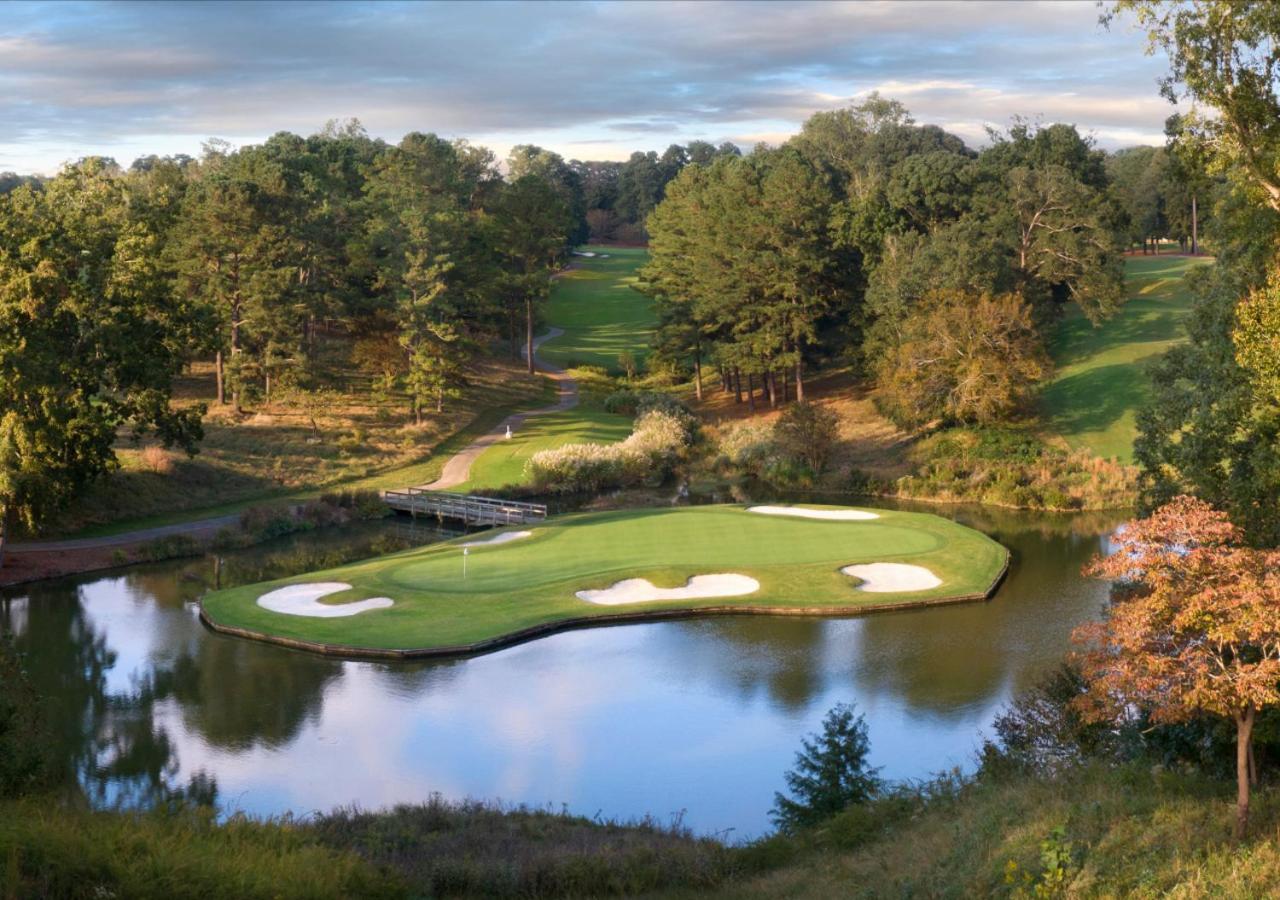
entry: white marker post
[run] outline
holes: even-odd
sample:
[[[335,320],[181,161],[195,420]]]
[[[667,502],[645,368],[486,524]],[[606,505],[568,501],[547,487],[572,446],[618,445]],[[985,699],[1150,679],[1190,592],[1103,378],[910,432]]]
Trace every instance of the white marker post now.
[[[465,581],[467,574],[467,558],[469,554],[469,548],[465,547],[463,549],[463,576]]]

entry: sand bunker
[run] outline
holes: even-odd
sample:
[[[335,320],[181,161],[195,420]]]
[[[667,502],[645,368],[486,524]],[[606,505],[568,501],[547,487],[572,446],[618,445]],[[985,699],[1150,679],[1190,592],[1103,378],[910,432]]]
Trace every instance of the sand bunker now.
[[[873,520],[881,517],[877,514],[861,510],[845,509],[810,509],[798,507],[765,505],[748,507],[748,512],[770,515],[787,516],[818,519],[852,521],[857,520]]]
[[[850,565],[842,568],[841,572],[859,579],[864,583],[858,585],[858,590],[869,592],[902,592],[928,590],[940,586],[943,582],[927,568],[915,565],[894,563],[874,563],[859,565]]]
[[[351,584],[336,582],[306,584],[292,585],[271,591],[259,597],[257,602],[260,607],[282,614],[321,618],[348,617],[370,610],[394,606],[394,601],[383,596],[344,604],[320,604],[318,598],[334,593],[351,589]]]
[[[517,531],[515,532],[506,532],[482,539],[472,541],[462,544],[464,548],[498,545],[525,538],[532,536],[532,531]]]
[[[617,605],[667,600],[685,600],[746,595],[757,591],[760,586],[756,579],[744,575],[728,573],[692,576],[683,588],[659,588],[646,579],[638,578],[622,580],[605,589],[578,591],[576,596],[585,601],[600,605]]]

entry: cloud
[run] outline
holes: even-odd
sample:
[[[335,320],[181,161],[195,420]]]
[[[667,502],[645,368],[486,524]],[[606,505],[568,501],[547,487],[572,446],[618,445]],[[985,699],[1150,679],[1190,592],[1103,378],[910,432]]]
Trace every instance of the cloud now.
[[[145,139],[194,152],[208,135],[252,142],[281,129],[309,133],[331,118],[359,117],[374,134],[393,140],[413,129],[467,137],[502,150],[511,143],[534,141],[576,156],[586,146],[606,148],[614,159],[693,137],[791,133],[814,111],[839,106],[874,89],[903,99],[921,121],[954,122],[964,137],[982,136],[984,123],[1003,124],[1016,114],[1074,121],[1106,143],[1158,135],[1170,109],[1155,93],[1164,62],[1144,56],[1140,37],[1126,29],[1100,30],[1095,6],[1087,3],[807,2],[783,3],[296,3],[25,3],[9,4],[0,37],[0,166],[52,169],[61,161],[90,153],[133,152]]]

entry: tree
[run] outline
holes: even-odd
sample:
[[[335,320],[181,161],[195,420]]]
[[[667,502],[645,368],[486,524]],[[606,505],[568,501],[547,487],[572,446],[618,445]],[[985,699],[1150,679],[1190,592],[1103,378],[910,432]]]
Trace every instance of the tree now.
[[[1085,573],[1117,581],[1120,593],[1103,622],[1081,626],[1075,636],[1088,647],[1081,658],[1089,690],[1078,702],[1083,713],[1092,720],[1113,720],[1138,706],[1155,723],[1181,722],[1205,714],[1227,717],[1236,725],[1237,793],[1235,835],[1243,839],[1247,829],[1251,787],[1257,777],[1252,751],[1253,728],[1259,711],[1280,704],[1280,552],[1242,547],[1240,533],[1225,514],[1194,498],[1180,496],[1148,517],[1129,523],[1114,536],[1116,553],[1092,561]]]
[[[118,430],[128,429],[136,439],[153,430],[165,446],[179,445],[192,454],[201,435],[202,406],[176,410],[170,403],[171,381],[187,360],[192,336],[192,310],[173,297],[158,265],[158,238],[136,215],[119,169],[92,158],[65,169],[38,192],[23,186],[0,200],[0,420],[0,564],[8,529],[18,521],[30,529],[84,486],[118,465],[114,450]]]
[[[1262,0],[1199,0],[1187,3],[1168,3],[1157,0],[1119,0],[1102,19],[1109,23],[1117,14],[1132,13],[1148,34],[1151,48],[1163,48],[1170,59],[1170,74],[1162,81],[1161,91],[1172,103],[1185,96],[1213,111],[1210,116],[1196,112],[1184,118],[1181,139],[1207,147],[1220,168],[1241,168],[1273,209],[1280,210],[1280,97],[1276,94],[1280,71],[1280,5]]]
[[[1049,368],[1049,360],[1032,321],[1030,308],[1017,293],[974,295],[963,291],[945,290],[928,293],[903,322],[900,342],[895,351],[883,357],[876,365],[881,405],[894,421],[910,426],[920,426],[936,420],[959,423],[990,424],[1025,407]]]
[[[553,187],[537,175],[525,175],[508,184],[502,192],[495,214],[495,247],[504,260],[507,294],[525,311],[525,349],[529,374],[534,374],[533,337],[536,311],[549,294],[550,278],[565,256],[572,224],[570,212]]]
[[[776,792],[772,819],[782,831],[792,832],[819,824],[853,805],[869,802],[882,788],[877,769],[866,765],[870,747],[866,722],[852,704],[838,704],[829,711],[823,721],[822,732],[802,739],[802,750],[797,754],[794,768],[785,777],[791,797]]]

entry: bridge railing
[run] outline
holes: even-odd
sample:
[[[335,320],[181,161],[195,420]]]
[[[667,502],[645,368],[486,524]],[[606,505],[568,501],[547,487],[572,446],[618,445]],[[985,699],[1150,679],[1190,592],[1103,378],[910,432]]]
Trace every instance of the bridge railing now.
[[[420,487],[383,492],[383,501],[393,509],[409,513],[415,516],[421,515],[460,520],[469,524],[493,525],[530,523],[546,519],[548,512],[547,506],[542,504],[429,490]]]

